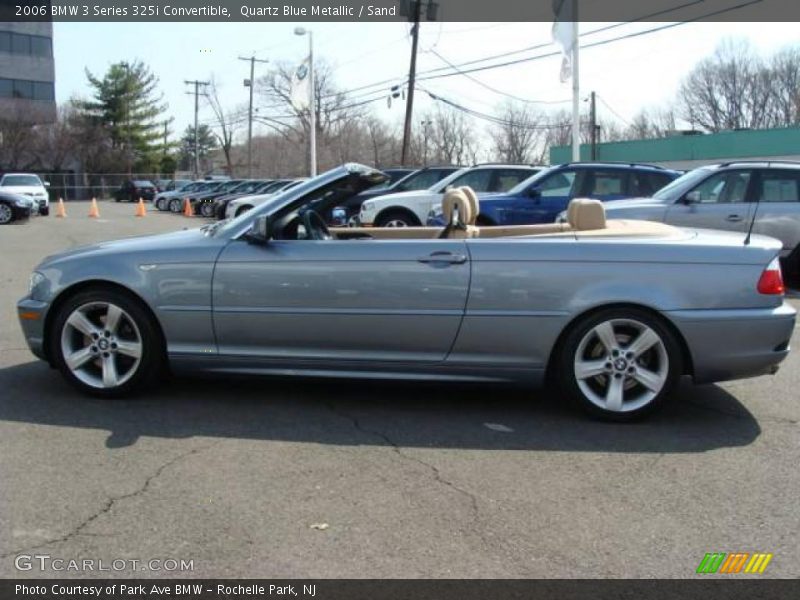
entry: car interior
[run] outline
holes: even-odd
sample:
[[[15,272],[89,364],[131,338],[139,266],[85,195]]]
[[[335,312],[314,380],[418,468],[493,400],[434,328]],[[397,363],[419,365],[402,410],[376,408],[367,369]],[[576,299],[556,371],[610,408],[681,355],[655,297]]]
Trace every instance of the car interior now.
[[[345,199],[352,191],[345,188],[338,188],[327,191],[318,198],[305,203],[304,209],[285,216],[274,230],[278,239],[353,240],[384,239],[463,239],[540,236],[585,237],[624,236],[662,236],[675,234],[677,230],[672,226],[656,222],[625,220],[607,220],[603,203],[597,200],[581,198],[572,200],[568,207],[566,223],[501,226],[480,226],[476,224],[480,206],[476,193],[470,187],[450,188],[443,196],[442,209],[446,227],[403,227],[393,228],[371,227],[327,227],[325,218],[314,210],[321,206],[331,207]]]

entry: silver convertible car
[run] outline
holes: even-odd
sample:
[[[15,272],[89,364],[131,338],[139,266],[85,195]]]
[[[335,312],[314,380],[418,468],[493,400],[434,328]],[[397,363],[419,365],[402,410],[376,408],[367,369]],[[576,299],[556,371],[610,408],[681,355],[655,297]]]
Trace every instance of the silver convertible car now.
[[[557,383],[565,395],[596,416],[620,420],[642,416],[662,404],[679,378],[687,374],[700,383],[772,373],[788,353],[796,312],[784,301],[777,240],[754,235],[746,245],[741,234],[681,229],[663,223],[606,220],[603,205],[595,200],[573,200],[567,224],[477,227],[478,201],[468,187],[449,191],[443,199],[446,228],[327,228],[325,217],[347,198],[386,180],[383,172],[350,163],[307,181],[234,220],[164,235],[133,238],[74,249],[45,259],[32,275],[29,294],[18,303],[19,318],[32,353],[59,369],[68,381],[87,393],[107,397],[129,394],[157,381],[164,369],[220,374],[260,374],[498,382]]]

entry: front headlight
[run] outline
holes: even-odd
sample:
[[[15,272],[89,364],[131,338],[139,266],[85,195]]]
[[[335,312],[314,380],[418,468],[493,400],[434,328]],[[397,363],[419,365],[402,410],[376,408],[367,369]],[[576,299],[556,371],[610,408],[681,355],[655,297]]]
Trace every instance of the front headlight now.
[[[34,271],[30,276],[29,281],[29,295],[33,296],[36,288],[45,281],[45,277],[42,273]]]
[[[24,198],[20,197],[20,198],[15,199],[15,204],[17,207],[24,208],[28,208],[32,207],[33,203],[33,201],[32,200],[28,198]]]

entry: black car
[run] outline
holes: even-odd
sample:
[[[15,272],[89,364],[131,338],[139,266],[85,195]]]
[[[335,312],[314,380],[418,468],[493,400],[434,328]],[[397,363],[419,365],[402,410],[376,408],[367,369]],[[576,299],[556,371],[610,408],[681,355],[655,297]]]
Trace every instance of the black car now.
[[[0,225],[7,224],[17,220],[28,219],[31,214],[33,203],[33,199],[26,195],[3,192],[0,192]]]
[[[363,202],[369,199],[392,193],[422,190],[427,189],[453,173],[464,167],[458,166],[431,166],[412,171],[396,180],[392,180],[392,172],[400,169],[387,169],[383,172],[390,176],[389,180],[384,184],[369,189],[349,199],[343,206],[346,211],[346,222],[355,226]]]
[[[238,198],[249,195],[256,195],[266,193],[277,186],[276,180],[269,179],[263,180],[254,180],[250,182],[248,186],[243,186],[241,190],[237,190],[233,192],[219,196],[214,200],[213,205],[214,211],[212,215],[204,214],[204,216],[213,216],[219,219],[224,219],[227,206],[229,202]]]
[[[152,182],[145,180],[126,180],[114,193],[115,201],[119,202],[123,200],[131,202],[137,202],[140,198],[145,200],[151,202],[157,192],[157,188]]]

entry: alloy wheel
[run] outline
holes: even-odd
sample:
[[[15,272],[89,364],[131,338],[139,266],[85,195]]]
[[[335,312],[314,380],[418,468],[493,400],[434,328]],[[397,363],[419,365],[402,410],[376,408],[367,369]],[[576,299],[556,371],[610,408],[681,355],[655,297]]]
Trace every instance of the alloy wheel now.
[[[4,204],[0,204],[0,224],[5,224],[11,221],[13,217],[13,213],[11,209],[8,205]]]
[[[61,349],[66,365],[75,377],[85,384],[98,389],[106,389],[117,388],[131,379],[141,363],[143,348],[142,336],[136,323],[127,312],[115,304],[97,301],[84,304],[75,309],[69,316],[63,326],[61,337]]]
[[[585,334],[578,345],[573,366],[575,378],[580,391],[592,404],[606,411],[621,413],[638,410],[653,401],[663,389],[669,377],[669,357],[664,341],[654,329],[634,319],[612,319],[597,324]]]

